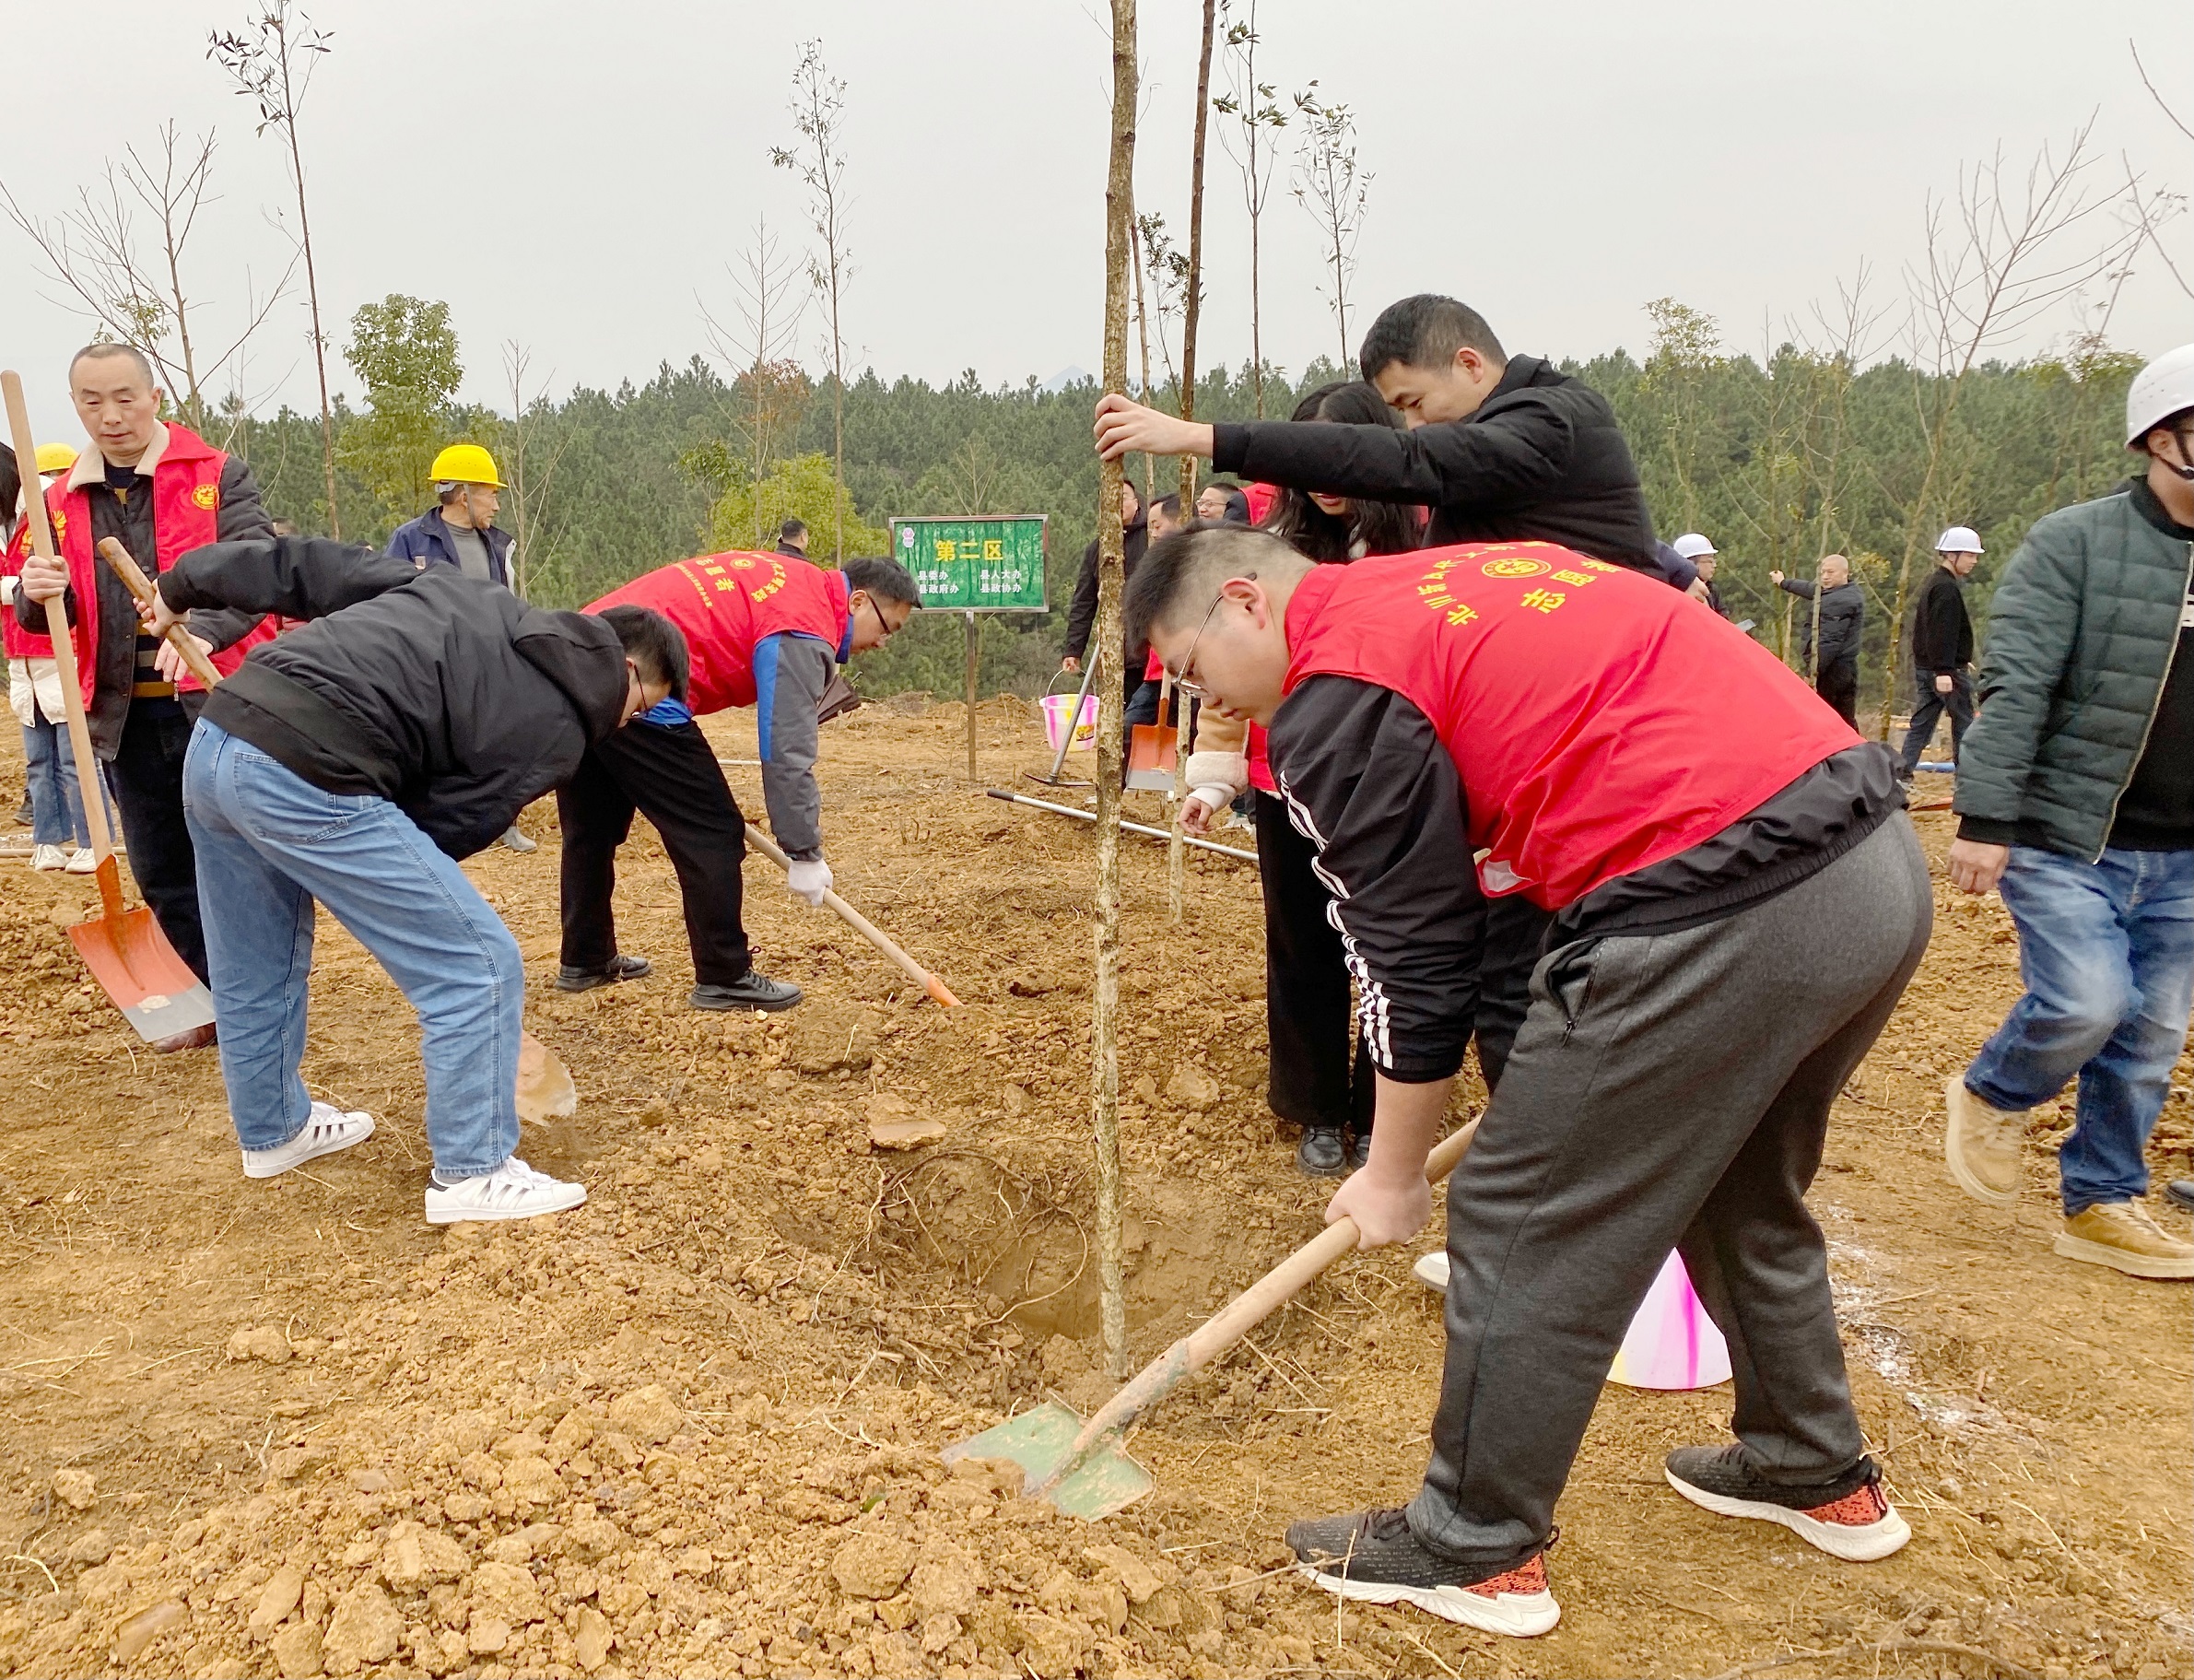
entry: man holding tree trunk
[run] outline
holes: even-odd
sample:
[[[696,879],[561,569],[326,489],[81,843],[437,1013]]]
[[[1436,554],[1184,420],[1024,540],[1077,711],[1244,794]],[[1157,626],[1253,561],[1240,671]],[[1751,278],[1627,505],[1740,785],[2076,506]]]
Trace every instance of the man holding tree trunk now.
[[[1901,1548],[1908,1529],[1883,1495],[1849,1396],[1821,1233],[1804,1206],[1836,1095],[1889,1016],[1927,943],[1930,885],[1891,755],[1860,740],[1752,639],[1636,572],[1546,543],[1469,544],[1320,568],[1266,533],[1202,529],[1155,546],[1129,588],[1127,633],[1149,637],[1184,692],[1266,725],[1276,781],[1332,887],[1378,1073],[1371,1157],[1331,1201],[1370,1247],[1410,1239],[1432,1212],[1424,1170],[1472,1025],[1489,903],[1521,895],[1552,917],[1551,948],[1531,974],[1530,1007],[1476,1140],[1449,1184],[1446,1363],[1426,1482],[1409,1506],[1296,1522],[1287,1536],[1307,1575],[1344,1598],[1412,1605],[1510,1636],[1546,1632],[1560,1615],[1545,1574],[1555,1507],[1625,1329],[1672,1247],[1729,1344],[1736,1385],[1735,1442],[1672,1451],[1665,1474],[1678,1494],[1714,1513],[1774,1521],[1838,1558],[1871,1561]]]

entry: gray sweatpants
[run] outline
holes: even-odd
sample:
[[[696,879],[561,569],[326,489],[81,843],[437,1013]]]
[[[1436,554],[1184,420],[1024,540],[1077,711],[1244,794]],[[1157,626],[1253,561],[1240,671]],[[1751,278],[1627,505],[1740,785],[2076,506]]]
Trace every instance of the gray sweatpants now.
[[[1814,1486],[1850,1471],[1863,1452],[1833,1310],[1824,1239],[1802,1200],[1820,1163],[1831,1102],[1885,1024],[1927,943],[1932,916],[1929,874],[1909,818],[1899,812],[1844,856],[1799,886],[1723,920],[1682,933],[1586,938],[1549,952],[1531,975],[1531,1004],[1494,1101],[1448,1192],[1447,1354],[1426,1484],[1408,1510],[1412,1529],[1426,1546],[1461,1562],[1507,1568],[1539,1550],[1625,1328],[1671,1249],[1679,1247],[1701,1299],[1729,1342],[1736,1392],[1734,1428],[1754,1470],[1784,1485]]]

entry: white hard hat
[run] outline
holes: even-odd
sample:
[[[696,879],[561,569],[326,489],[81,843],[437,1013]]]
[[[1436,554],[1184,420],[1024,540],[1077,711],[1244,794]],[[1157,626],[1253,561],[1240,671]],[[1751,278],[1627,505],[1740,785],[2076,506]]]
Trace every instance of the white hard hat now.
[[[2178,413],[2194,408],[2194,345],[2186,345],[2167,352],[2146,364],[2132,379],[2127,396],[2127,446],[2138,444],[2149,431]]]
[[[1695,533],[1687,533],[1675,538],[1672,546],[1677,554],[1685,559],[1695,560],[1700,558],[1716,556],[1718,550],[1705,535]]]
[[[1954,525],[1944,529],[1934,546],[1937,553],[1965,553],[1979,555],[1986,551],[1973,528],[1961,525]]]

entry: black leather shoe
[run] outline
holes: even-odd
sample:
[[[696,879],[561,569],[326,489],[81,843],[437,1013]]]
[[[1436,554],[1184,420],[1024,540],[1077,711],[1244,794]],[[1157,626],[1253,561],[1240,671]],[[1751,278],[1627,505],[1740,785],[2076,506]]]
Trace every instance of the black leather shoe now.
[[[2170,1182],[2165,1187],[2164,1195],[2174,1206],[2186,1211],[2194,1211],[2194,1180],[2177,1180]]]
[[[1369,1134],[1362,1134],[1352,1138],[1347,1152],[1347,1162],[1350,1171],[1363,1170],[1368,1165],[1371,1142]]]
[[[651,964],[645,958],[618,955],[601,969],[592,969],[566,966],[561,968],[556,982],[557,989],[569,993],[578,993],[629,980],[644,979],[651,973]]]
[[[691,1006],[698,1010],[722,1012],[743,1009],[757,1009],[773,1012],[791,1008],[802,1001],[804,993],[796,986],[751,971],[733,984],[696,986],[691,996]]]
[[[1343,1133],[1339,1128],[1309,1128],[1305,1131],[1295,1157],[1299,1169],[1307,1175],[1317,1177],[1342,1176],[1347,1169],[1347,1153]]]

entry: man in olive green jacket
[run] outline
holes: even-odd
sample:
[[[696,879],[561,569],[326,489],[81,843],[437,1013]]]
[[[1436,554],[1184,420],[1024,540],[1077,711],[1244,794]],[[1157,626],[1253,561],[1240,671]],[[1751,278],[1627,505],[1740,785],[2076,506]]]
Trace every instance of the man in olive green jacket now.
[[[2059,1153],[2065,1224],[2054,1244],[2059,1254],[2144,1277],[2194,1277],[2194,1246],[2159,1224],[2142,1200],[2149,1184],[2145,1156],[2194,1007],[2194,344],[2153,361],[2134,380],[2128,398],[2128,448],[2141,452],[2142,471],[2115,494],[2044,517],[2007,569],[1993,600],[1979,694],[1983,712],[1965,737],[1954,804],[1961,824],[1949,858],[1953,883],[1971,894],[1999,888],[2018,929],[2025,993],[1969,1068],[1947,1085],[1946,1160],[1958,1185],[1986,1203],[2015,1202],[2027,1111],[2078,1079],[2076,1124]]]

